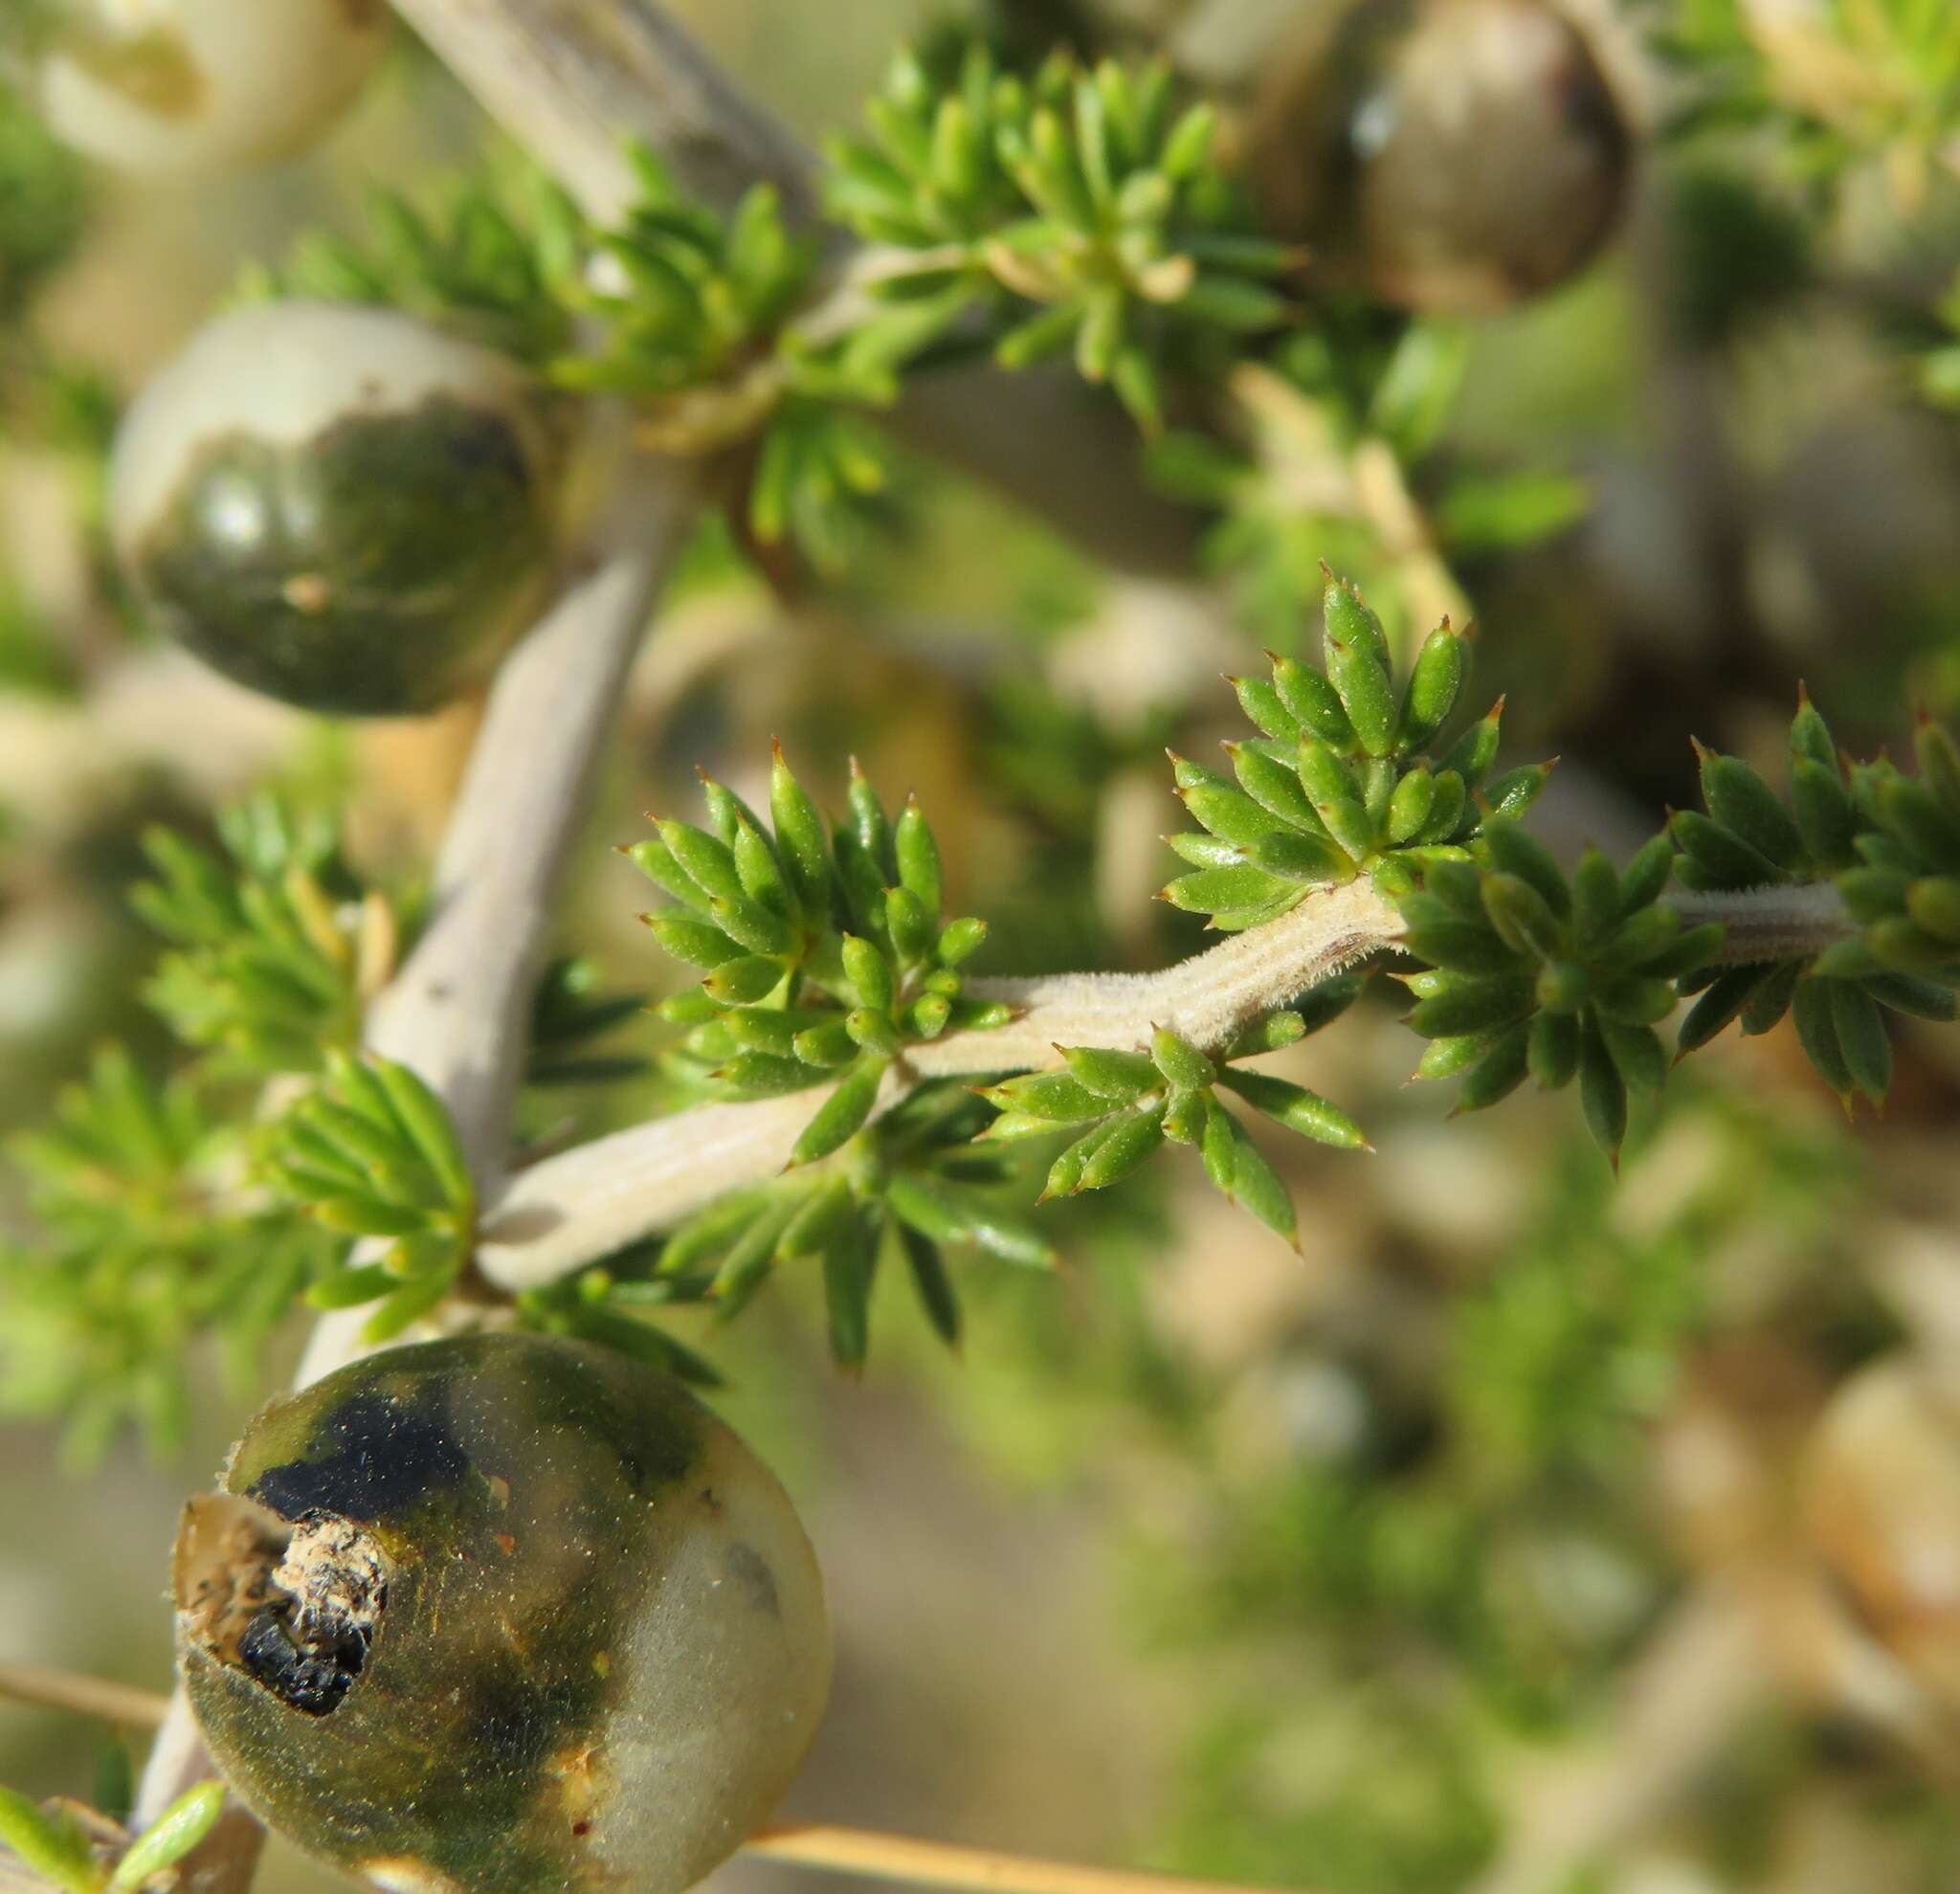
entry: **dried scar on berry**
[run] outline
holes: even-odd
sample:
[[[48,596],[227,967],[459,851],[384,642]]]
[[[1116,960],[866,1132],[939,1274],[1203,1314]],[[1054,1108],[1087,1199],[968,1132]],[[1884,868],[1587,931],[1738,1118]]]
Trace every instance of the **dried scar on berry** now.
[[[187,1507],[176,1553],[172,1587],[186,1641],[220,1662],[241,1669],[296,1709],[323,1716],[337,1707],[365,1664],[385,1602],[391,1563],[371,1535],[348,1521],[317,1514],[291,1525],[247,1499],[215,1493],[197,1497]]]

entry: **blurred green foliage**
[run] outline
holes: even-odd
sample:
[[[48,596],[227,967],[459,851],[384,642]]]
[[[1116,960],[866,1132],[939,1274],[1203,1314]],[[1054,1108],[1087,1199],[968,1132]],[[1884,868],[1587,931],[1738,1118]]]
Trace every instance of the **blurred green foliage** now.
[[[1903,710],[1960,706],[1960,570],[1919,556],[1895,519],[1951,499],[1960,351],[1951,197],[1960,33],[1947,0],[1830,0],[1804,17],[1841,96],[1805,87],[1739,0],[1627,1],[1671,56],[1670,121],[1648,157],[1662,231],[1563,295],[1479,324],[1414,317],[1325,290],[1298,251],[1264,234],[1231,121],[1164,65],[1103,63],[1096,7],[1068,8],[1073,64],[980,46],[962,24],[897,61],[829,159],[830,213],[867,247],[840,279],[766,189],[713,217],[642,154],[639,202],[605,229],[503,158],[450,191],[376,199],[355,236],[305,235],[252,290],[391,303],[514,353],[573,402],[616,397],[656,445],[713,459],[728,524],[700,546],[678,613],[739,583],[791,629],[635,738],[632,792],[671,809],[666,754],[712,756],[702,825],[665,819],[630,854],[670,898],[651,925],[684,984],[607,931],[615,891],[580,895],[537,995],[523,1131],[548,1148],[576,1084],[581,1129],[698,1101],[810,1095],[796,1166],[516,1306],[517,1322],[617,1347],[704,1384],[736,1353],[719,1324],[783,1287],[740,1346],[786,1376],[808,1349],[907,1386],[1007,1482],[1045,1485],[1098,1522],[1122,1633],[1175,1681],[1152,1749],[1170,1758],[1146,1849],[1163,1865],[1343,1894],[1419,1894],[1470,1882],[1513,1838],[1516,1758],[1597,1735],[1670,1613],[1707,1574],[1671,1522],[1656,1440],[1737,1354],[1813,1400],[1914,1326],[1867,1285],[1887,1224],[1942,1181],[1888,1170],[1887,1142],[1951,1138],[1952,1062],[1920,1024],[1950,1019],[1960,953],[1960,769],[1946,730]],[[13,1153],[0,1241],[0,1408],[62,1423],[78,1457],[135,1426],[167,1446],[211,1348],[242,1404],[297,1306],[364,1304],[396,1329],[462,1281],[476,1210],[446,1119],[398,1068],[356,1058],[363,1005],[413,933],[413,905],[376,895],[321,809],[253,804],[220,821],[215,847],[153,830],[137,906],[166,938],[145,990],[176,1044],[102,1049]],[[901,1087],[909,1050],[1000,1018],[971,971],[1145,961],[1288,914],[1316,889],[1366,876],[1402,906],[1421,1078],[1456,1078],[1463,1112],[1537,1083],[1577,1089],[1591,1142],[1522,1099],[1470,1146],[1467,1235],[1412,1218],[1348,1152],[1372,1140],[1454,1209],[1467,1173],[1395,1153],[1432,1131],[1378,980],[1331,980],[1219,1047],[1163,1032],[1127,1055],[1069,1047],[1054,1070]],[[991,359],[1020,370],[1054,359],[1131,413],[1154,480],[1198,509],[1225,641],[1194,655],[1037,527],[900,468],[878,421],[911,382]],[[1955,1825],[1910,1752],[1787,1695],[1762,1706],[1682,1800],[1670,1842],[1726,1887],[1778,1885],[1803,1810],[1841,1797],[1936,1890],[1955,1877]],[[85,229],[81,173],[0,95],[0,404],[10,449],[65,457],[94,545],[118,392],[39,329],[33,301]],[[144,778],[51,843],[42,811],[0,827],[0,928],[78,883],[122,891],[154,786]],[[11,574],[0,578],[0,688],[9,708],[87,703],[101,641]],[[780,664],[828,758],[865,735],[923,783],[949,753],[971,773],[893,812],[854,770],[832,823],[787,768],[745,775],[786,706]],[[1697,899],[1833,886],[1850,913],[1835,946],[1733,966]],[[1159,914],[1118,874],[1147,770],[1195,822]],[[1893,1102],[1866,1148],[1811,1119],[1780,1029],[1838,1095]],[[1855,457],[1871,421],[1932,430],[1907,481]],[[791,545],[861,622],[842,636],[775,550]],[[1261,1308],[1262,1226],[1306,1259]],[[1477,1233],[1477,1185],[1530,1203],[1508,1234]],[[1842,716],[1785,723],[1799,662]],[[1508,715],[1462,722],[1470,653]],[[1218,770],[1190,760],[1226,731],[1225,668],[1245,716]],[[1666,1017],[1682,1051],[1743,1037],[1667,1084]],[[1606,1859],[1574,1867],[1569,1894],[1632,1883]],[[1209,1225],[1198,1173],[1258,1221]],[[1559,747],[1576,805],[1539,799]]]

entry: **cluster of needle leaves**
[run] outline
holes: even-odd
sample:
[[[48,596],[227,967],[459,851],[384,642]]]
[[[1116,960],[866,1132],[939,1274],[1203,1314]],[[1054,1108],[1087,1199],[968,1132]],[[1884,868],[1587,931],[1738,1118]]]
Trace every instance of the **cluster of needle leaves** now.
[[[61,1416],[71,1452],[87,1459],[128,1424],[164,1448],[181,1438],[196,1343],[211,1342],[234,1384],[251,1387],[266,1339],[309,1285],[331,1275],[347,1243],[346,1198],[388,1194],[386,1172],[340,1173],[335,1192],[283,1175],[275,1156],[286,1124],[279,1106],[329,1074],[351,1069],[365,1002],[391,969],[399,935],[394,905],[351,876],[332,824],[263,796],[223,813],[215,850],[161,828],[143,838],[153,875],[132,890],[132,905],[167,944],[143,994],[178,1044],[175,1067],[161,1079],[122,1044],[100,1047],[86,1076],[61,1092],[50,1123],[9,1146],[34,1217],[34,1235],[0,1245],[0,1289],[9,1312],[0,1329],[0,1404],[13,1414]]]
[[[145,998],[181,1042],[203,1053],[209,1069],[236,1077],[309,1071],[358,1041],[363,1004],[389,978],[400,942],[396,908],[379,892],[361,888],[341,858],[337,829],[329,818],[297,813],[275,798],[261,797],[229,808],[217,817],[221,853],[203,848],[167,827],[152,827],[142,839],[154,878],[136,886],[131,899],[138,915],[170,945],[145,990]]]
[[[1295,267],[1293,252],[1258,234],[1215,154],[1212,107],[1176,107],[1169,67],[1080,69],[1058,56],[1029,79],[1001,72],[978,45],[943,74],[902,55],[870,111],[867,136],[834,144],[826,194],[831,213],[871,245],[845,295],[818,301],[820,240],[787,225],[777,192],[759,184],[724,217],[684,196],[652,152],[632,152],[639,194],[616,224],[596,225],[558,188],[536,176],[464,184],[428,210],[390,192],[376,195],[361,234],[308,234],[282,265],[252,272],[245,293],[392,306],[511,353],[561,391],[626,398],[649,445],[687,455],[746,449],[747,525],[763,545],[791,544],[826,574],[845,568],[884,508],[890,457],[865,415],[897,400],[903,373],[987,350],[1015,369],[1066,353],[1092,383],[1109,386],[1148,431],[1161,427],[1169,378],[1222,375],[1254,334],[1275,329],[1291,312],[1273,280]]]
[[[873,1294],[880,1275],[902,1274],[931,1329],[951,1348],[961,1341],[963,1315],[949,1260],[961,1254],[1033,1271],[1056,1268],[1058,1253],[1023,1207],[1029,1192],[1015,1154],[974,1144],[993,1112],[960,1082],[922,1084],[848,1142],[828,1166],[791,1169],[782,1178],[721,1196],[664,1238],[568,1281],[520,1297],[520,1318],[533,1327],[588,1338],[634,1352],[689,1379],[712,1382],[715,1370],[647,1318],[679,1305],[700,1304],[722,1323],[740,1315],[781,1265],[810,1264],[820,1272],[831,1351],[840,1366],[856,1370],[869,1350]]]
[[[24,1177],[38,1238],[0,1244],[0,1290],[9,1317],[0,1329],[0,1405],[11,1414],[62,1418],[67,1448],[77,1460],[93,1459],[125,1424],[137,1426],[157,1448],[168,1448],[182,1438],[196,1340],[211,1339],[235,1385],[253,1386],[263,1343],[307,1284],[330,1263],[334,1247],[323,1229],[252,1186],[250,1136],[212,1105],[189,1074],[160,1084],[145,1076],[125,1049],[100,1050],[86,1078],[63,1089],[47,1125],[13,1141],[8,1153]]]
[[[1108,60],[1088,71],[1058,54],[1029,78],[999,71],[985,47],[972,46],[955,70],[936,74],[909,53],[896,59],[882,93],[868,105],[866,135],[830,145],[829,207],[880,255],[872,285],[880,306],[844,350],[907,360],[973,317],[1001,366],[1015,368],[1068,355],[1087,381],[1109,385],[1146,431],[1162,428],[1170,373],[1217,374],[1249,336],[1274,330],[1290,311],[1277,281],[1298,267],[1296,253],[1260,234],[1214,156],[1215,111],[1204,102],[1178,107],[1170,68],[1160,61],[1133,73]]]
[[[1692,998],[1676,1035],[1676,1059],[1705,1046],[1730,1024],[1759,1036],[1790,1016],[1812,1065],[1840,1098],[1883,1103],[1893,1068],[1886,1012],[1947,1022],[1960,1011],[1960,751],[1945,728],[1924,720],[1917,732],[1918,776],[1885,759],[1853,765],[1838,752],[1822,717],[1806,698],[1792,724],[1787,798],[1742,758],[1699,749],[1704,810],[1677,812],[1622,873],[1590,850],[1569,879],[1544,848],[1508,820],[1487,819],[1466,860],[1427,864],[1421,889],[1402,898],[1409,948],[1432,966],[1407,982],[1418,999],[1410,1024],[1431,1040],[1417,1076],[1463,1078],[1459,1109],[1492,1105],[1529,1077],[1549,1090],[1577,1081],[1587,1123],[1615,1160],[1627,1128],[1629,1096],[1659,1093],[1670,1064],[1657,1027]],[[1719,921],[1689,925],[1663,897],[1672,877],[1708,907],[1803,914],[1803,951],[1757,958],[1730,947]]]
[[[472,1253],[478,1214],[474,1181],[446,1107],[412,1071],[385,1057],[333,1054],[322,1083],[285,1112],[273,1128],[260,1167],[268,1181],[344,1243],[339,1265],[313,1283],[306,1300],[318,1309],[378,1304],[364,1329],[365,1340],[377,1343],[391,1339],[451,1294]],[[367,1239],[372,1253],[350,1254],[357,1239]]]
[[[1061,1069],[1009,1079],[981,1093],[1001,1113],[983,1134],[987,1143],[1068,1139],[1046,1170],[1042,1198],[1072,1196],[1107,1188],[1128,1177],[1168,1143],[1195,1148],[1213,1187],[1290,1243],[1298,1242],[1297,1215],[1290,1193],[1241,1121],[1218,1097],[1221,1090],[1287,1130],[1342,1150],[1366,1148],[1365,1136],[1351,1118],[1318,1093],[1272,1074],[1245,1069],[1239,1061],[1287,1047],[1342,1014],[1362,991],[1360,976],[1341,976],[1319,983],[1292,1009],[1278,1010],[1256,1020],[1213,1057],[1167,1028],[1154,1032],[1148,1055],[1105,1049],[1064,1048]]]
[[[974,918],[944,919],[942,862],[929,824],[914,800],[893,819],[867,779],[853,765],[846,820],[829,825],[777,749],[771,766],[768,825],[731,791],[712,780],[702,783],[709,827],[659,818],[655,836],[624,851],[674,903],[644,920],[664,951],[705,974],[697,988],[661,1003],[661,1016],[691,1029],[671,1062],[673,1070],[707,1097],[756,1099],[829,1087],[795,1146],[792,1162],[809,1164],[836,1150],[868,1122],[890,1065],[909,1046],[1000,1025],[1010,1016],[1004,1004],[969,995],[962,968],[986,939],[985,924]]]
[[[1681,1030],[1680,1047],[1691,1051],[1735,1021],[1747,1035],[1767,1032],[1788,1013],[1815,1069],[1841,1098],[1884,1102],[1893,1062],[1885,1011],[1942,1022],[1955,1018],[1960,963],[1960,751],[1944,726],[1923,719],[1915,736],[1919,775],[1908,776],[1887,758],[1854,764],[1841,757],[1819,712],[1805,699],[1792,724],[1787,801],[1739,758],[1700,752],[1705,813],[1682,812],[1671,820],[1684,883],[1708,891],[1833,884],[1846,912],[1845,937],[1815,954],[1741,966],[1707,978]]]
[[[1468,638],[1446,622],[1426,638],[1399,692],[1383,624],[1351,585],[1327,574],[1323,596],[1325,666],[1275,657],[1270,677],[1236,680],[1239,702],[1260,736],[1228,746],[1233,777],[1183,758],[1173,759],[1177,793],[1203,832],[1171,836],[1169,845],[1192,869],[1164,889],[1164,899],[1229,932],[1255,926],[1291,911],[1312,891],[1369,873],[1386,895],[1407,894],[1435,860],[1464,860],[1488,813],[1515,816],[1527,808],[1548,778],[1548,766],[1529,766],[1491,780],[1499,744],[1500,704],[1437,755],[1431,749],[1456,707],[1469,670]]]
[[[1598,850],[1587,851],[1570,880],[1544,847],[1515,823],[1496,816],[1485,821],[1474,859],[1432,864],[1422,889],[1403,899],[1409,947],[1434,969],[1407,977],[1417,1002],[1408,1023],[1430,1041],[1416,1075],[1428,1079],[1463,1075],[1458,1108],[1475,1110],[1498,1103],[1530,1076],[1545,1089],[1561,1089],[1576,1080],[1587,1123],[1602,1148],[1615,1158],[1627,1131],[1629,1093],[1657,1093],[1666,1078],[1667,1058],[1654,1026],[1676,1009],[1676,979],[1704,968],[1722,942],[1720,926],[1682,927],[1674,911],[1658,899],[1673,868],[1673,850],[1664,835],[1647,845],[1621,875]]]

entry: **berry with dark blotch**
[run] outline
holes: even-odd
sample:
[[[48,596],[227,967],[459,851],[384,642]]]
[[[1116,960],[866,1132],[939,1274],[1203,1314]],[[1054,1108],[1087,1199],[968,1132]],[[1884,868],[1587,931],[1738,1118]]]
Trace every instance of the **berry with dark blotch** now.
[[[307,148],[343,117],[390,44],[390,11],[385,0],[73,0],[40,50],[34,83],[40,108],[54,133],[78,150],[132,172],[200,171],[269,164]]]
[[[1584,33],[1553,0],[1357,0],[1331,24],[1322,15],[1306,39],[1279,68],[1256,113],[1257,172],[1268,213],[1280,230],[1309,244],[1323,278],[1357,286],[1384,301],[1424,314],[1462,314],[1497,309],[1552,287],[1581,269],[1617,226],[1630,177],[1634,141],[1620,102]]]
[[[294,301],[245,310],[210,324],[142,391],[118,436],[111,466],[110,519],[117,550],[135,587],[166,630],[212,666],[244,685],[314,711],[358,716],[430,711],[481,680],[543,604],[554,563],[564,456],[551,404],[517,363],[394,312]]]
[[[678,1385],[627,1356],[579,1342],[485,1333],[385,1350],[268,1407],[248,1426],[215,1492],[187,1508],[173,1571],[182,1674],[210,1750],[232,1789],[270,1826],[307,1852],[378,1887],[428,1894],[672,1894],[694,1883],[753,1833],[788,1785],[818,1723],[829,1682],[830,1648],[818,1571],[789,1499],[742,1441]]]

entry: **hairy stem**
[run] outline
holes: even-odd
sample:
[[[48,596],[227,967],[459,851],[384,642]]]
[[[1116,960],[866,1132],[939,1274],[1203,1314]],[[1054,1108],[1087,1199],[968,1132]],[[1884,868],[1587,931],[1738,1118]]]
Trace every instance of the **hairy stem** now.
[[[1719,957],[1726,964],[1742,965],[1814,955],[1859,931],[1833,882],[1820,881],[1729,892],[1703,893],[1676,890],[1664,898],[1687,928],[1714,921],[1726,930]]]
[[[914,1081],[1035,1069],[1052,1062],[1058,1045],[1125,1049],[1146,1047],[1155,1027],[1168,1026],[1206,1050],[1224,1045],[1237,1028],[1402,937],[1401,915],[1365,879],[1313,893],[1290,913],[1161,971],[1146,974],[1080,974],[973,983],[976,994],[1013,1003],[1016,1017],[994,1032],[954,1034],[912,1048],[888,1080],[879,1109],[890,1108]],[[784,1098],[702,1107],[638,1125],[571,1150],[517,1176],[486,1218],[477,1267],[493,1285],[513,1294],[552,1281],[689,1215],[727,1191],[765,1182],[785,1169],[797,1136],[827,1094],[816,1088]],[[1819,951],[1854,929],[1834,886],[1823,884],[1672,898],[1685,926],[1719,921],[1729,929],[1719,958],[1736,964]]]
[[[974,983],[980,996],[1010,1000],[1019,1010],[1013,1021],[995,1031],[959,1033],[909,1049],[902,1071],[889,1077],[881,1105],[889,1107],[919,1079],[998,1073],[1049,1064],[1058,1044],[1127,1049],[1147,1045],[1155,1026],[1169,1026],[1204,1048],[1220,1046],[1240,1026],[1401,935],[1401,916],[1364,880],[1312,894],[1290,914],[1157,973],[1084,975]],[[780,1099],[696,1108],[595,1141],[519,1174],[486,1219],[477,1267],[490,1282],[511,1293],[546,1283],[686,1216],[727,1190],[765,1181],[787,1165],[792,1146],[825,1094],[814,1089]]]
[[[580,827],[591,768],[619,700],[623,679],[692,514],[692,483],[672,465],[645,461],[625,479],[553,606],[501,672],[438,863],[434,918],[420,944],[369,1017],[369,1045],[413,1067],[450,1107],[483,1196],[492,1196],[501,1181],[512,1102],[521,1077],[534,988],[564,863]],[[139,1825],[154,1818],[185,1790],[214,1774],[182,1691],[173,1698],[144,1773],[135,1812]],[[250,1885],[262,1836],[250,1815],[231,1804],[218,1826],[184,1866],[183,1894],[234,1894]],[[298,1377],[302,1386],[359,1355],[366,1310],[323,1317],[308,1344]]]
[[[396,5],[497,120],[598,219],[613,221],[635,194],[625,146],[634,140],[658,150],[687,190],[724,211],[755,181],[776,185],[791,222],[814,223],[817,162],[790,131],[746,94],[655,0],[396,0]],[[1196,539],[1196,515],[1150,489],[1141,478],[1141,447],[1128,418],[1074,379],[984,368],[912,377],[886,421],[901,438],[994,486],[1100,560],[1130,570],[1164,573],[1188,569]],[[861,297],[849,238],[831,230],[834,299],[809,320],[819,332]]]

